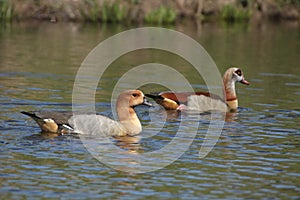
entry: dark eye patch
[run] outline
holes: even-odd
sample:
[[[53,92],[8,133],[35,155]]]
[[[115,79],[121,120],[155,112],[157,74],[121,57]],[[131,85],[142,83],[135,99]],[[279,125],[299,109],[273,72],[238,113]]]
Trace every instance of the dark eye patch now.
[[[243,75],[242,74],[242,71],[239,69],[234,72],[239,76]]]
[[[133,93],[132,95],[133,97],[137,97],[139,95],[137,93]]]

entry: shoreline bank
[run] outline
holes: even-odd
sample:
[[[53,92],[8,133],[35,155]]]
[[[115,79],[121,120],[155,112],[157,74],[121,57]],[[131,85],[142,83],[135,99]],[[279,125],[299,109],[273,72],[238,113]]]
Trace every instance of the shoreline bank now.
[[[23,21],[36,20],[56,22],[62,21],[83,22],[116,23],[121,23],[128,24],[132,23],[163,24],[171,24],[182,20],[191,19],[202,22],[211,21],[243,22],[254,21],[258,22],[266,20],[271,21],[289,21],[300,22],[300,0],[205,0],[165,0],[161,1],[151,0],[117,0],[113,1],[103,0],[45,0],[30,0],[26,1],[18,0],[4,0],[0,2],[0,21]]]

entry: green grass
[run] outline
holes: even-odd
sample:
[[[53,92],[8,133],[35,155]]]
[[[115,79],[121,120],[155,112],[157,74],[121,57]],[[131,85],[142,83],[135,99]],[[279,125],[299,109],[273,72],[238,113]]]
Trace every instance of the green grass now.
[[[101,21],[104,22],[120,22],[124,20],[126,16],[126,12],[124,8],[121,7],[119,1],[116,1],[110,5],[107,1],[103,4],[101,12]]]
[[[245,21],[249,20],[251,16],[251,13],[249,9],[246,9],[229,4],[223,7],[221,11],[221,18],[226,21],[228,22]]]
[[[81,15],[85,21],[89,21],[96,22],[99,20],[100,16],[100,7],[97,1],[98,0],[85,0],[79,8]]]
[[[0,0],[0,20],[3,21],[8,21],[12,20],[14,12],[14,8],[13,5],[9,4],[7,0]]]
[[[100,5],[99,4],[97,0],[85,0],[83,6],[80,10],[81,14],[82,15],[84,20],[93,22],[97,22],[100,21],[105,23],[114,22],[120,22],[124,20],[126,16],[126,12],[124,8],[122,8],[119,1],[114,1],[113,3],[109,3],[109,1],[105,1],[102,6]]]
[[[164,7],[165,6],[160,6],[159,8],[154,10],[150,12],[145,15],[144,20],[146,23],[155,24],[162,24],[166,23],[167,24],[174,23],[176,19],[176,13],[173,9]]]

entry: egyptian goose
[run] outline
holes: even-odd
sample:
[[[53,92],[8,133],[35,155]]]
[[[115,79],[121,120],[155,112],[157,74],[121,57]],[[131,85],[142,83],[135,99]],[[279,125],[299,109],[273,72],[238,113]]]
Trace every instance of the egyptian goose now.
[[[94,119],[96,119],[98,124],[95,127],[102,129],[100,131],[105,133],[105,135],[112,136],[119,136],[134,135],[138,134],[142,131],[142,127],[140,122],[135,112],[134,108],[139,105],[143,105],[152,106],[145,98],[143,93],[139,90],[126,90],[119,95],[117,99],[116,109],[120,121],[118,122],[107,117],[101,115],[83,114],[77,114],[73,116],[73,112],[48,112],[44,111],[40,112],[20,112],[29,116],[37,122],[43,132],[59,133],[61,134],[73,132],[77,133],[81,133],[81,130],[77,130],[76,128],[83,127],[82,123],[87,122],[86,126],[95,126],[91,122],[95,122]]]
[[[235,89],[235,83],[239,82],[243,84],[249,85],[249,82],[245,80],[243,73],[241,69],[234,67],[230,67],[232,68],[227,69],[223,77],[224,88],[226,100],[226,102],[223,101],[222,98],[217,95],[206,92],[162,92],[158,94],[145,94],[145,96],[149,97],[155,100],[159,104],[163,106],[167,110],[177,110],[190,109],[202,111],[218,110],[231,111],[236,111],[238,107],[238,102]],[[185,106],[186,103],[188,107]]]

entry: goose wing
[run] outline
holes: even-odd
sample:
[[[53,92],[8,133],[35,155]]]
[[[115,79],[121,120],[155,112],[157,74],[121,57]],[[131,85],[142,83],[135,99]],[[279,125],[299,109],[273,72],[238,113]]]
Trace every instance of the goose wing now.
[[[226,112],[228,108],[227,109],[227,104],[221,99],[216,98],[212,98],[204,95],[192,95],[188,97],[188,106],[187,106],[189,110],[195,110],[201,112],[213,111],[217,111]]]
[[[127,134],[127,132],[125,128],[118,122],[107,117],[100,115],[73,115],[68,121],[71,126],[74,127],[76,133],[98,136],[123,136]]]

